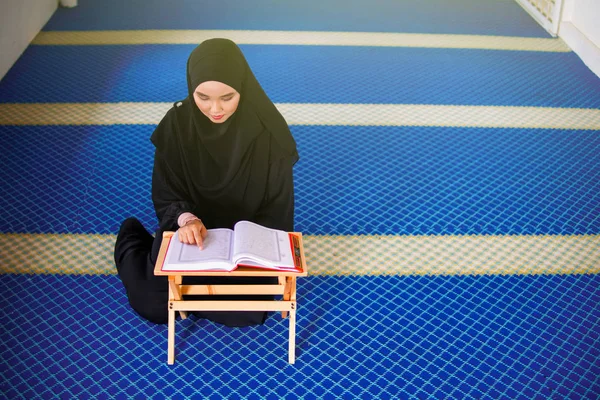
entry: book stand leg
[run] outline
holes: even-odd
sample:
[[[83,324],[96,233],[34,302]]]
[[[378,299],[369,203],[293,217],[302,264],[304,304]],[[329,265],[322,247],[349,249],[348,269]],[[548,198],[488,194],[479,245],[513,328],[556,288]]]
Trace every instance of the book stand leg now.
[[[175,323],[175,311],[173,308],[173,301],[182,301],[183,299],[180,290],[182,282],[182,276],[169,276],[169,298],[168,321],[168,363],[173,365],[174,361]],[[180,310],[180,315],[182,319],[187,319],[187,312]]]
[[[284,291],[283,300],[290,303],[289,320],[289,363],[294,365],[295,359],[295,334],[296,312],[296,277],[286,277],[286,282]],[[283,310],[282,314],[282,318],[286,317],[288,312]]]

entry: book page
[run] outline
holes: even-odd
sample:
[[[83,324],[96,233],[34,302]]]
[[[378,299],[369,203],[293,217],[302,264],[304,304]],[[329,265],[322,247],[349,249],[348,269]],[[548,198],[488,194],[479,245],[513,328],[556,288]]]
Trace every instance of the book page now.
[[[204,270],[212,269],[210,263],[219,264],[226,263],[231,265],[233,231],[226,229],[210,229],[204,241],[202,250],[196,245],[185,244],[180,242],[177,231],[172,237],[163,269],[166,270],[176,270],[180,269],[191,270],[193,269]]]
[[[301,268],[297,268],[291,265],[286,265],[286,260],[282,261],[281,266],[280,263],[270,265],[272,264],[267,264],[263,262],[256,262],[256,260],[249,258],[239,257],[241,258],[236,258],[237,263],[246,267],[255,267],[263,269],[267,269],[281,271],[301,272],[302,270]]]
[[[247,221],[240,221],[235,226],[235,234],[233,253],[233,257],[243,254],[257,257],[275,264],[281,261],[280,247],[281,245],[277,230],[270,229]]]

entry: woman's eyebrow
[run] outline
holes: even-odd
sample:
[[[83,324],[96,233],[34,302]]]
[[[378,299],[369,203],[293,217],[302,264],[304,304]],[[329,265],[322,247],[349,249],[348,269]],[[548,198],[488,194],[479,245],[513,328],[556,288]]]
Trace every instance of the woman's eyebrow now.
[[[224,95],[220,96],[222,98],[230,96],[232,96],[236,93],[235,92],[231,92]],[[201,92],[197,91],[196,94],[200,96],[207,97],[211,97]]]

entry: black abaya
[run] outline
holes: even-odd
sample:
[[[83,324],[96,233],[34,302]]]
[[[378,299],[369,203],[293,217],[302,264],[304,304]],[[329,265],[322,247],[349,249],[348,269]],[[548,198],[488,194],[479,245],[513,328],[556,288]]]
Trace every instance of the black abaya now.
[[[238,47],[229,40],[214,39],[204,42],[194,50],[188,61],[188,98],[176,104],[165,116],[152,135],[152,141],[156,148],[152,182],[152,198],[159,224],[154,239],[136,219],[129,218],[121,226],[115,247],[115,262],[132,308],[145,319],[157,323],[167,323],[167,279],[153,274],[163,231],[178,229],[177,220],[181,214],[188,212],[198,217],[207,228],[231,228],[239,220],[247,220],[272,228],[293,232],[294,209],[293,166],[298,159],[295,143],[284,119],[266,95],[254,77]],[[219,81],[232,87],[240,93],[240,102],[237,109],[225,126],[216,126],[198,110],[193,99],[195,86],[209,80]],[[230,326],[244,326],[261,324],[266,316],[265,312],[203,312],[196,315]],[[275,283],[273,278],[189,278],[184,278],[185,284],[210,284]],[[236,299],[249,298],[238,295]]]

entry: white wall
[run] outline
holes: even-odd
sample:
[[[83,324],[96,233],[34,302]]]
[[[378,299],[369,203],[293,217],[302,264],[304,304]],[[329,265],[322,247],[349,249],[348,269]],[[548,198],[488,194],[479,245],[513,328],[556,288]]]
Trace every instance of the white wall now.
[[[58,4],[58,0],[0,0],[0,79],[5,75],[33,39],[47,22],[57,8]]]
[[[561,21],[558,34],[568,45],[596,75],[600,77],[600,0],[564,0]]]

